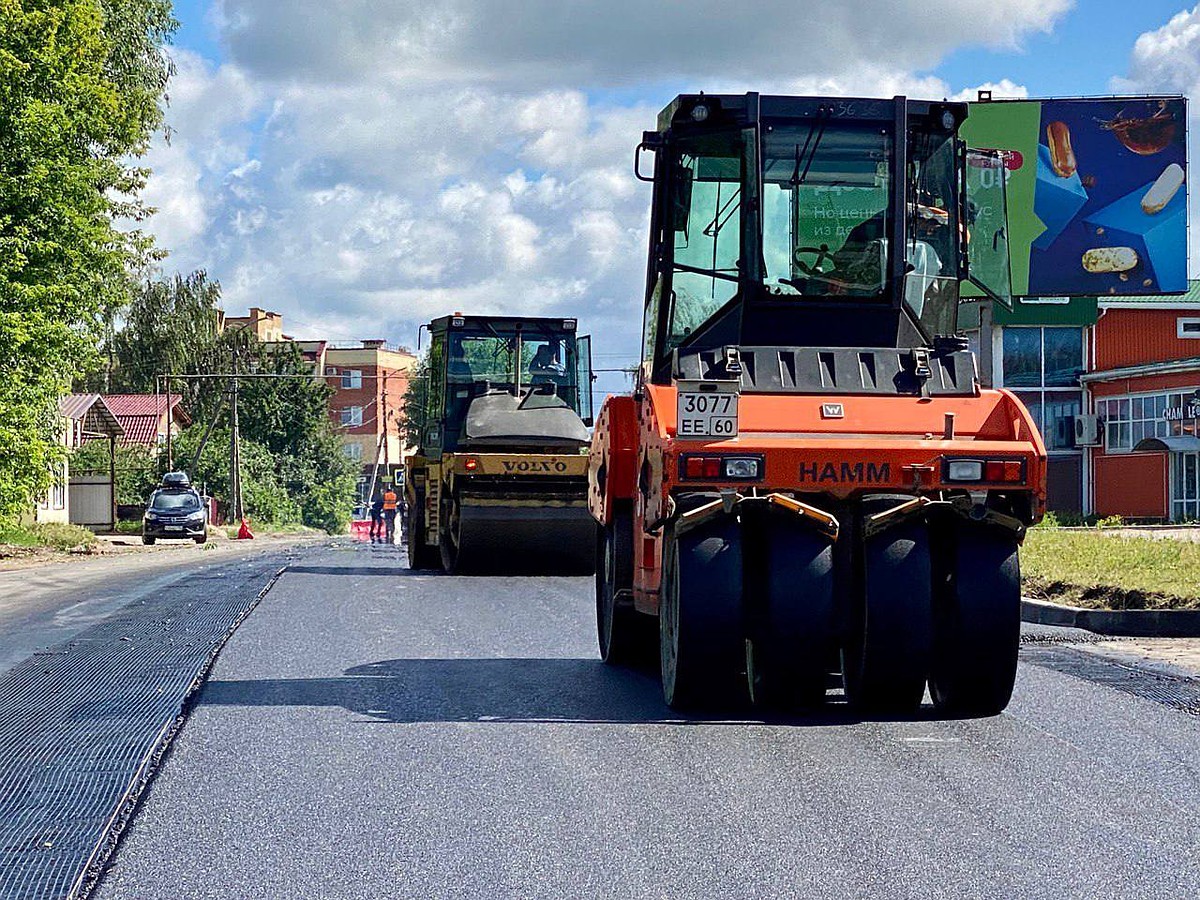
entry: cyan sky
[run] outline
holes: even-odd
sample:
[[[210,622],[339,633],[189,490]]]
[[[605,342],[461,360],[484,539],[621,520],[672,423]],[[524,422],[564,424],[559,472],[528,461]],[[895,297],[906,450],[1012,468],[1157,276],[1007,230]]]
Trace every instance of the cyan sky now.
[[[1109,78],[1125,72],[1134,43],[1142,33],[1160,28],[1178,13],[1191,8],[1191,4],[1175,0],[1077,0],[1075,7],[1058,24],[1051,34],[1029,36],[1021,52],[992,52],[974,49],[952,53],[933,73],[953,85],[974,84],[1006,78],[1028,87],[1031,96],[1072,96],[1110,93]]]

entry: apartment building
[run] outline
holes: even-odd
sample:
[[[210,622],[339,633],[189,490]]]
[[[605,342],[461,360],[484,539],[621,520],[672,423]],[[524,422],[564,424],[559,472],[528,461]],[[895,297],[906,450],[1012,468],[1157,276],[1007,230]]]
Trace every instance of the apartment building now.
[[[365,501],[377,461],[380,466],[379,475],[395,476],[406,452],[399,422],[399,416],[410,376],[417,363],[416,357],[381,340],[365,340],[354,344],[328,343],[324,349],[324,376],[335,392],[330,401],[330,415],[344,437],[346,455],[361,465],[360,494]]]

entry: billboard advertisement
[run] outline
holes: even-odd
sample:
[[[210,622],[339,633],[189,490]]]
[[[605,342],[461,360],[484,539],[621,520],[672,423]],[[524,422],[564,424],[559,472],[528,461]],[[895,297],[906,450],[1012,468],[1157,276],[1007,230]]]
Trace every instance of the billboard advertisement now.
[[[971,148],[1001,151],[1003,155],[1013,293],[1019,296],[1081,296],[1169,294],[1187,291],[1187,218],[1186,99],[1175,96],[1123,98],[972,102],[962,133]],[[976,173],[977,177],[1000,177],[1000,169]]]

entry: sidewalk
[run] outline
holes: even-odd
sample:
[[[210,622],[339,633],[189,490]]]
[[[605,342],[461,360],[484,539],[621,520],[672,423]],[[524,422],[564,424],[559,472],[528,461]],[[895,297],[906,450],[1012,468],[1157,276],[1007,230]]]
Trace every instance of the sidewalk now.
[[[1085,645],[1084,649],[1097,653],[1124,665],[1134,666],[1162,675],[1175,678],[1200,679],[1200,638],[1128,638],[1119,640],[1101,641]]]

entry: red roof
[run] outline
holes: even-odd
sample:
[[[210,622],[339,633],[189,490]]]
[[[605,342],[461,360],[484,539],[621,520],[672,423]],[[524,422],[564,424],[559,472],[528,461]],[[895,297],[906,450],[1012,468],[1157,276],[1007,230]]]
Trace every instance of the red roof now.
[[[96,435],[102,434],[117,436],[123,434],[122,425],[112,414],[110,409],[99,394],[70,394],[59,398],[59,413],[63,418],[80,423]]]
[[[121,442],[123,446],[136,445],[153,447],[157,442],[158,438],[160,417],[153,415],[145,416],[119,416],[118,419],[125,430],[125,435]]]
[[[169,402],[175,421],[186,426],[191,420],[179,406],[182,399],[180,395],[130,394],[105,395],[104,401],[124,429],[125,435],[121,442],[125,446],[135,445],[152,447],[156,445]]]
[[[104,396],[105,403],[114,414],[119,417],[134,415],[155,415],[162,416],[167,410],[168,395],[162,394],[113,394]],[[170,394],[171,407],[176,407],[182,400],[181,395]]]

